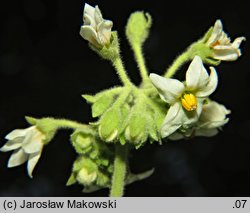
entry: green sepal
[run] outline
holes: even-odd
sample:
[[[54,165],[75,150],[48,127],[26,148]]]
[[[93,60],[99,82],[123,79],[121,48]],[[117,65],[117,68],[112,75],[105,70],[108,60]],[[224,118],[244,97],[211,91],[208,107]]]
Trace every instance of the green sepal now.
[[[81,96],[89,103],[94,103],[97,99],[97,97],[92,95],[88,95],[86,94]]]
[[[66,186],[69,186],[75,184],[77,181],[74,174],[71,174],[71,175],[67,181]]]
[[[204,43],[206,43],[209,39],[213,31],[213,27],[210,27],[209,29],[205,34],[200,41]]]
[[[89,103],[95,103],[99,98],[108,94],[112,94],[113,96],[117,95],[122,91],[123,87],[112,87],[114,88],[107,89],[97,93],[97,94],[94,95],[84,94],[81,96]]]
[[[92,117],[98,117],[104,113],[111,105],[114,101],[114,95],[112,93],[108,93],[104,95],[103,95],[97,100],[96,101],[92,106]]]
[[[121,145],[125,145],[126,144],[126,140],[124,134],[121,134],[119,138],[119,140]]]
[[[30,124],[32,125],[36,125],[37,119],[34,118],[30,116],[25,116],[26,121]]]

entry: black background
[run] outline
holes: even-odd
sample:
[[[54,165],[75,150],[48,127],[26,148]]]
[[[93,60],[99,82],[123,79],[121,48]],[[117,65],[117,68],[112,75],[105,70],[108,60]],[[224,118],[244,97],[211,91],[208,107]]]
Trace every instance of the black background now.
[[[99,59],[97,55],[88,48],[87,42],[80,37],[79,32],[82,21],[83,1],[54,0],[1,1],[0,14],[0,140],[1,147],[5,142],[4,136],[13,129],[28,127],[23,116],[28,115],[36,117],[51,116],[71,119],[86,123],[92,120],[90,114],[90,108],[82,98],[80,94],[89,93],[93,94],[103,89],[120,84],[113,69],[107,61]],[[142,172],[148,169],[155,168],[155,173],[149,178],[126,187],[125,196],[250,196],[250,140],[249,129],[250,125],[249,88],[250,71],[249,66],[249,40],[240,45],[244,55],[235,62],[228,63],[224,62],[217,68],[220,81],[217,91],[211,97],[231,109],[230,121],[221,133],[211,138],[195,138],[189,141],[168,142],[161,145],[147,145],[137,152],[132,153],[130,158],[131,166],[134,172]],[[151,1],[96,1],[88,0],[89,4],[94,5],[98,4],[105,18],[113,20],[114,24],[113,30],[118,30],[121,41],[121,47],[125,65],[133,81],[138,84],[140,80],[132,52],[129,47],[124,34],[124,27],[131,12],[138,10],[143,10],[150,13],[154,19],[150,37],[144,46],[147,65],[150,71],[162,74],[166,67],[190,44],[201,37],[206,31],[219,18],[223,21],[225,31],[233,38],[244,35],[248,40],[250,31],[250,20],[248,8],[239,1],[232,3],[220,1],[176,1],[172,2],[155,0]],[[10,153],[0,153],[0,196],[108,196],[108,190],[103,190],[90,194],[83,194],[79,185],[68,187],[64,186],[71,171],[71,167],[76,155],[68,139],[71,131],[60,131],[51,143],[46,148],[34,172],[34,177],[32,181],[27,175],[25,165],[10,169],[6,168]],[[185,65],[178,76],[182,76],[186,68]]]

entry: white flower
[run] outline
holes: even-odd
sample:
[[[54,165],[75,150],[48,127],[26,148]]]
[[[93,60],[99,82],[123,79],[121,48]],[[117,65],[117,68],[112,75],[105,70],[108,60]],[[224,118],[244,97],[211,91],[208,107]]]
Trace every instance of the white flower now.
[[[150,74],[150,78],[153,84],[157,89],[159,93],[161,98],[170,105],[170,107],[164,120],[161,129],[161,133],[162,137],[166,137],[170,135],[182,126],[186,127],[196,122],[201,114],[203,102],[210,94],[214,92],[217,86],[218,80],[217,74],[214,68],[210,66],[210,77],[208,74],[202,63],[202,62],[199,56],[195,56],[188,69],[186,73],[186,81],[187,82],[183,83],[175,79],[165,78],[155,74]]]
[[[110,43],[111,33],[111,29],[113,25],[113,22],[108,20],[103,19],[101,12],[98,7],[98,6],[93,7],[88,4],[85,3],[83,15],[84,26],[81,26],[80,33],[80,35],[85,39],[89,41],[89,42],[97,47],[100,47],[106,45]]]
[[[219,131],[228,121],[227,115],[230,114],[230,110],[226,109],[225,106],[214,101],[209,101],[208,103],[203,105],[202,111],[199,120],[194,127],[189,129],[190,130],[184,130],[177,132],[176,132],[169,136],[169,139],[176,140],[182,139],[183,138],[187,138],[191,136],[203,136],[210,137],[216,135]]]
[[[0,150],[0,151],[5,152],[11,151],[15,150],[11,156],[8,162],[8,168],[18,166],[28,161],[27,169],[29,175],[32,179],[32,173],[41,155],[44,144],[43,141],[45,139],[45,135],[34,126],[24,129],[18,129],[11,132],[5,137],[8,141]]]
[[[213,49],[213,55],[212,57],[219,60],[228,61],[232,61],[237,60],[238,57],[241,56],[241,52],[239,48],[241,42],[245,40],[245,37],[239,37],[234,40],[232,44],[230,40],[230,39],[227,35],[223,30],[222,24],[220,20],[217,20],[214,25],[213,30],[211,35],[206,43],[209,47]]]

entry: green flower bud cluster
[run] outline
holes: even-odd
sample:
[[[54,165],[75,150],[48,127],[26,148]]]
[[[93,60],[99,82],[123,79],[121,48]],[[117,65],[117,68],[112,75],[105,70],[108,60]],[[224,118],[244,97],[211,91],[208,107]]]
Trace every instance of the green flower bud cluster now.
[[[77,182],[82,185],[84,185],[84,192],[90,192],[106,187],[110,187],[111,182],[111,178],[113,170],[113,158],[114,158],[112,150],[113,147],[109,147],[98,138],[94,135],[92,131],[87,131],[84,129],[77,129],[71,136],[71,140],[72,144],[79,156],[73,165],[72,173],[66,185],[71,185]]]
[[[97,122],[93,123],[98,129],[99,137],[106,142],[119,142],[124,145],[127,141],[132,144],[137,148],[141,147],[148,139],[151,141],[160,141],[161,139],[159,132],[160,126],[165,116],[166,111],[166,107],[162,101],[156,104],[154,100],[148,96],[140,89],[135,90],[124,87],[122,88],[115,88],[99,93],[94,96],[86,95],[83,96],[88,102],[92,104],[92,116],[100,118]]]

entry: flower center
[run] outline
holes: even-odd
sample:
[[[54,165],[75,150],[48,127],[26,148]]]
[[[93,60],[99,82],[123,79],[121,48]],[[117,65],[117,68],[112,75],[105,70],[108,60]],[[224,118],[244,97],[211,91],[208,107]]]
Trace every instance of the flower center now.
[[[194,111],[197,107],[197,98],[191,93],[186,93],[182,96],[181,100],[182,106],[188,111]]]
[[[211,46],[214,47],[221,44],[219,41],[217,41]]]

